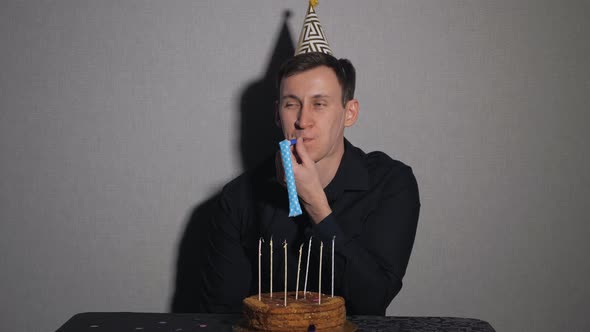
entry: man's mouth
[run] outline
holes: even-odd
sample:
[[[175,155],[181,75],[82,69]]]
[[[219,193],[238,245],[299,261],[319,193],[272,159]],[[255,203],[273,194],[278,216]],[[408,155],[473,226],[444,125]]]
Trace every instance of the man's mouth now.
[[[315,139],[312,137],[305,137],[295,136],[291,138],[295,140],[296,140],[300,138],[302,138],[302,139],[304,143],[309,142]]]

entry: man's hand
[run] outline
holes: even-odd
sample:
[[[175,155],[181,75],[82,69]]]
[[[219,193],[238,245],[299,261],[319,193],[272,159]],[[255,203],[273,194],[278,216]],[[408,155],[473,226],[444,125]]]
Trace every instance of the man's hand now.
[[[309,215],[313,222],[317,224],[329,215],[332,211],[328,203],[325,193],[321,184],[320,177],[316,167],[315,163],[308,154],[303,142],[303,138],[298,138],[295,147],[291,146],[291,158],[293,166],[293,170],[298,194],[303,204],[304,208]]]

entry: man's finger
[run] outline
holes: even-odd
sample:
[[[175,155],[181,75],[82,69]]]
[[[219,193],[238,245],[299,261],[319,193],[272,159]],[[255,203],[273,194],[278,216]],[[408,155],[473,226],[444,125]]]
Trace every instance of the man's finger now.
[[[290,148],[291,154],[291,158],[292,164],[294,167],[301,164],[302,162],[300,157],[295,147],[296,146],[291,145]]]
[[[303,141],[303,137],[302,139],[301,137],[297,139],[297,143],[295,146],[296,151],[298,155],[301,160],[302,164],[306,165],[310,165],[313,164],[313,161],[307,152],[306,147],[305,148]]]

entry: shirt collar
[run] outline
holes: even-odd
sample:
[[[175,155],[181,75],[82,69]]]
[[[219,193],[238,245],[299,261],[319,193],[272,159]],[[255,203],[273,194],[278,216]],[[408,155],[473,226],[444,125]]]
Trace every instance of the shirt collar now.
[[[331,202],[337,199],[342,192],[347,191],[363,191],[368,189],[368,172],[365,158],[366,154],[360,149],[353,146],[345,137],[344,142],[344,153],[338,169],[333,179],[324,190],[329,201]]]

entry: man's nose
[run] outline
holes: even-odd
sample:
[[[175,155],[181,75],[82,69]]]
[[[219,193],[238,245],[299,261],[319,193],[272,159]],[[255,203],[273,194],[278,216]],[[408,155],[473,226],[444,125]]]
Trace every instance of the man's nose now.
[[[309,106],[303,106],[300,110],[295,125],[297,130],[298,129],[305,129],[310,127],[313,126],[312,110],[311,110]]]

